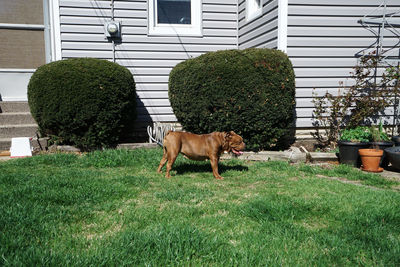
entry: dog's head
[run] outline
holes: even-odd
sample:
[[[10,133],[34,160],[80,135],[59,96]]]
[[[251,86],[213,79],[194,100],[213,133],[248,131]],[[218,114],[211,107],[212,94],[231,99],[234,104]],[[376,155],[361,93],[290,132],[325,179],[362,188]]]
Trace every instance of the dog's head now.
[[[239,135],[232,131],[228,132],[225,132],[224,135],[225,140],[224,149],[226,151],[231,152],[237,155],[240,155],[244,153],[242,152],[245,148],[245,143],[243,142],[243,138]]]

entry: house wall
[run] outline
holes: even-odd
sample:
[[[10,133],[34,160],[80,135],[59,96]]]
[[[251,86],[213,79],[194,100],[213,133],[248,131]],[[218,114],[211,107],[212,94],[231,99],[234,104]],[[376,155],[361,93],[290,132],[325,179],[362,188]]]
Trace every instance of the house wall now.
[[[352,81],[347,79],[352,68],[358,61],[353,55],[372,44],[376,39],[372,33],[361,26],[357,21],[367,14],[383,14],[375,9],[383,1],[371,0],[334,0],[288,0],[288,21],[287,52],[294,66],[296,75],[296,99],[297,127],[312,127],[311,117],[313,108],[312,99],[312,92],[315,87],[317,94],[322,95],[327,91],[335,95],[339,86],[339,82],[343,81],[345,86],[351,85]],[[400,11],[400,0],[388,0],[387,13]],[[386,45],[394,45],[399,39],[390,35],[385,37]],[[393,114],[393,109],[388,109],[388,114]]]
[[[226,49],[257,47],[278,48],[278,4],[287,3],[281,0],[264,0],[261,15],[249,21],[246,20],[246,0],[203,0],[202,6],[203,18],[203,37],[162,37],[148,36],[147,23],[147,11],[148,5],[146,0],[133,0],[129,1],[115,1],[115,19],[122,22],[122,43],[116,46],[116,62],[129,68],[133,74],[137,85],[139,121],[146,124],[152,121],[176,121],[168,100],[168,78],[170,70],[178,63],[186,59],[200,55],[205,52]],[[341,80],[346,85],[350,85],[349,74],[357,60],[354,55],[375,41],[374,35],[356,22],[365,15],[373,12],[382,1],[374,0],[288,0],[287,33],[287,52],[294,66],[296,75],[296,125],[298,129],[312,127],[312,94],[314,87],[317,94],[322,95],[327,91],[336,94]],[[60,0],[60,11],[62,58],[81,57],[94,57],[112,60],[112,44],[104,38],[103,22],[111,17],[110,1],[102,1]],[[395,12],[400,10],[400,2],[396,0],[387,0],[388,6],[387,12]],[[399,40],[393,37],[384,39],[393,44]]]
[[[239,48],[242,49],[253,47],[262,48],[271,48],[276,49],[278,45],[277,46],[278,36],[278,0],[265,0],[263,3],[262,14],[252,20],[246,21],[246,0],[239,0],[238,29]]]
[[[128,68],[133,74],[137,85],[138,125],[148,125],[151,121],[172,122],[176,121],[168,99],[168,79],[171,69],[180,62],[189,58],[198,56],[206,52],[227,49],[234,49],[238,48],[237,37],[237,0],[202,0],[203,37],[148,36],[148,2],[144,0],[135,0],[133,1],[115,1],[114,12],[115,20],[122,22],[122,42],[115,47],[116,62]],[[60,13],[62,58],[91,57],[113,60],[112,44],[105,39],[103,23],[111,17],[110,1],[66,0],[60,0]]]

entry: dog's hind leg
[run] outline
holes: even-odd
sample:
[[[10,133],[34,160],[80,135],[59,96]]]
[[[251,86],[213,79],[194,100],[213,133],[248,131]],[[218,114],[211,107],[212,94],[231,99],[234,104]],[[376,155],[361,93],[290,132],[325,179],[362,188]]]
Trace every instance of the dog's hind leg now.
[[[170,171],[175,161],[178,156],[180,149],[180,148],[175,147],[170,149],[167,152],[167,160],[166,175],[165,177],[168,178],[170,178]]]
[[[168,159],[167,159],[168,161],[166,169],[166,176],[164,177],[169,178],[171,177],[170,175],[170,171],[178,155],[178,153],[169,153],[168,155]]]
[[[163,147],[163,156],[160,162],[159,166],[157,170],[158,173],[161,173],[162,171],[163,166],[164,166],[167,161],[167,151],[166,147]]]

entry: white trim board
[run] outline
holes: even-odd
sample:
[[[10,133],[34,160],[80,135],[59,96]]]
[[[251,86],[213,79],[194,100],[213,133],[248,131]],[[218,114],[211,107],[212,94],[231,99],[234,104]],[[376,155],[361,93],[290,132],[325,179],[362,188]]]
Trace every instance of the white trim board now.
[[[51,49],[52,61],[62,60],[61,40],[60,21],[60,11],[59,0],[49,0],[50,19],[51,41]]]
[[[280,50],[286,53],[287,53],[287,44],[288,24],[288,0],[278,0],[278,35],[277,46],[278,50]]]

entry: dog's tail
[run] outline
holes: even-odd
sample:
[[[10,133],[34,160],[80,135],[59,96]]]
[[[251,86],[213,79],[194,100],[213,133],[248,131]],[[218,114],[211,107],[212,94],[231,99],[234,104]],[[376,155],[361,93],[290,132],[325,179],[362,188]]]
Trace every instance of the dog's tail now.
[[[164,147],[166,146],[164,146],[166,138],[172,131],[173,133],[173,130],[172,130],[168,130],[165,134],[163,138],[163,142],[161,146]]]

